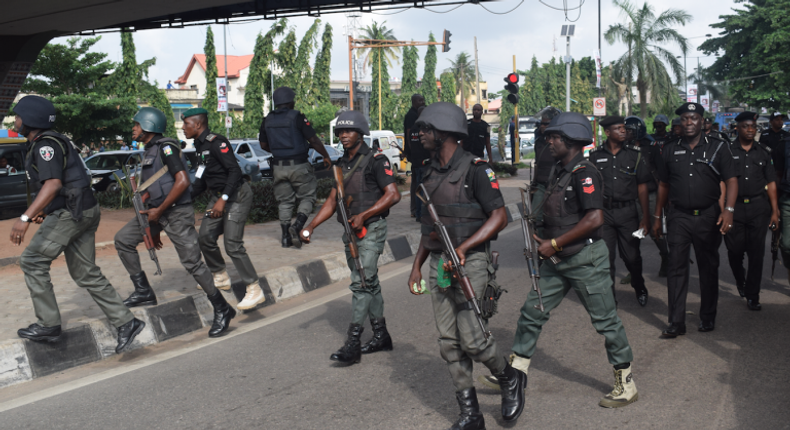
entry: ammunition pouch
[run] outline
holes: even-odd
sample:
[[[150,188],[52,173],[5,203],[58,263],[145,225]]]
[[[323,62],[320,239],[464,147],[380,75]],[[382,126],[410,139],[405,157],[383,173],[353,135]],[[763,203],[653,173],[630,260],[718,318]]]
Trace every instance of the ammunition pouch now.
[[[480,304],[482,317],[487,320],[497,313],[498,309],[498,301],[503,293],[507,292],[507,290],[503,288],[493,279],[489,280],[489,281],[484,289]]]

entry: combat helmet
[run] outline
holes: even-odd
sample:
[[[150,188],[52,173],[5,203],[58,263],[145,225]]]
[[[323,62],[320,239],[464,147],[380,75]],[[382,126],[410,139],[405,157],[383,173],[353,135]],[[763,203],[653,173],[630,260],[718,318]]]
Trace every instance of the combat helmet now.
[[[38,96],[24,96],[13,108],[14,113],[21,118],[24,126],[30,129],[49,129],[53,127],[56,117],[56,111],[52,102],[45,98]]]
[[[555,133],[559,134],[572,141],[583,142],[586,144],[593,142],[593,134],[590,122],[587,117],[579,113],[573,112],[564,112],[555,117],[545,131],[545,135]]]
[[[139,123],[143,131],[150,133],[163,133],[166,131],[167,121],[165,114],[156,108],[150,107],[142,107],[134,117],[132,121]]]
[[[347,110],[340,113],[340,114],[337,118],[336,126],[334,128],[336,135],[339,130],[347,129],[356,130],[361,135],[370,135],[369,125],[363,114],[358,111]]]
[[[647,131],[646,126],[643,120],[637,116],[629,116],[625,118],[625,125],[626,129],[633,131],[636,140],[641,140],[647,137]]]
[[[429,126],[439,131],[448,132],[458,135],[464,138],[468,136],[468,125],[466,115],[462,109],[456,105],[448,102],[436,102],[426,107],[420,115],[415,125],[419,127]]]

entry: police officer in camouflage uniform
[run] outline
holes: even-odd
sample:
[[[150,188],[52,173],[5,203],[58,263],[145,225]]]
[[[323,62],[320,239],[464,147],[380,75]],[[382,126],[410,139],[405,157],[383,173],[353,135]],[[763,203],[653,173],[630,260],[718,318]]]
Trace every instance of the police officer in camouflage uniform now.
[[[140,183],[138,191],[148,193],[147,210],[143,211],[148,217],[154,242],[161,248],[160,233],[163,229],[177,251],[181,264],[194,278],[207,295],[214,309],[214,320],[209,333],[209,337],[217,337],[225,332],[236,312],[226,301],[221,293],[215,286],[212,274],[202,260],[197,232],[195,228],[195,216],[192,204],[191,186],[187,171],[187,163],[177,140],[163,137],[167,123],[165,115],[157,109],[144,106],[134,117],[133,138],[145,145],[141,171],[133,179]],[[138,221],[135,217],[115,235],[115,247],[124,266],[130,275],[135,291],[123,302],[129,307],[157,304],[157,298],[141,266],[137,247],[143,240]]]
[[[308,160],[308,153],[311,145],[323,158],[324,165],[328,168],[332,163],[325,148],[307,119],[300,111],[294,109],[295,92],[289,87],[280,87],[273,92],[273,99],[276,109],[268,114],[264,119],[259,130],[259,140],[263,149],[271,152],[273,156],[272,165],[275,196],[279,205],[279,215],[282,231],[282,247],[294,246],[301,249],[302,242],[298,236],[313,209],[316,198],[317,180],[312,166]],[[292,226],[291,219],[298,199],[297,216]]]
[[[507,224],[507,217],[498,183],[493,171],[486,162],[463,150],[458,141],[466,137],[467,125],[464,112],[453,103],[439,102],[430,105],[424,110],[416,124],[420,129],[420,138],[425,148],[434,154],[425,168],[423,183],[431,197],[457,251],[461,264],[465,266],[467,274],[477,297],[481,297],[494,269],[491,264],[490,243]],[[456,397],[461,410],[460,418],[451,429],[484,429],[485,425],[472,379],[473,362],[483,363],[497,378],[502,391],[502,416],[505,421],[515,421],[523,411],[526,375],[515,369],[498,353],[494,337],[485,338],[457,280],[451,280],[447,288],[439,288],[438,267],[441,262],[442,246],[429,216],[424,214],[421,240],[408,282],[410,293],[421,294],[422,264],[430,257],[429,284],[439,339],[440,352],[447,364],[456,389]]]
[[[545,131],[552,155],[557,161],[553,168],[544,204],[545,235],[541,238],[536,236],[539,246],[538,252],[544,260],[541,269],[540,283],[545,311],[536,310],[539,300],[536,291],[530,291],[519,318],[511,358],[513,366],[527,373],[542,328],[549,319],[550,312],[558,306],[569,291],[573,289],[590,316],[594,327],[604,337],[609,362],[614,366],[615,388],[599,402],[599,406],[612,408],[625,406],[637,400],[638,396],[632,373],[633,354],[622,323],[618,316],[612,291],[612,280],[609,268],[609,256],[606,244],[601,240],[604,221],[603,206],[603,179],[594,164],[584,158],[583,147],[593,140],[591,124],[586,117],[578,113],[564,113],[556,117]],[[557,255],[559,262],[551,262],[550,257]]]
[[[356,241],[364,270],[366,288],[361,287],[361,278],[350,252],[347,237],[343,235],[348,266],[351,271],[352,311],[352,320],[348,330],[348,337],[344,345],[329,358],[332,360],[347,364],[359,363],[361,355],[386,350],[393,350],[392,340],[388,332],[383,314],[384,304],[378,277],[378,260],[384,249],[387,236],[387,218],[391,207],[398,203],[401,197],[396,185],[392,166],[385,155],[372,150],[364,143],[363,136],[370,134],[369,126],[363,115],[357,111],[346,111],[339,116],[334,130],[345,151],[344,156],[337,162],[344,174],[344,188],[346,195],[352,199],[348,209],[349,220],[358,237]],[[301,233],[301,238],[309,243],[313,230],[337,211],[337,189],[334,188],[314,219]],[[360,338],[366,316],[370,321],[374,335],[365,345],[361,345]],[[344,222],[338,212],[338,222]]]
[[[184,133],[187,139],[193,139],[199,163],[196,170],[192,191],[193,199],[208,189],[212,196],[208,204],[208,217],[204,218],[199,231],[199,243],[207,265],[213,274],[215,287],[227,291],[231,289],[231,282],[226,270],[226,265],[217,243],[218,235],[223,235],[225,250],[247,288],[243,300],[236,306],[242,310],[248,310],[267,300],[260,286],[257,273],[245,249],[243,240],[245,223],[253,203],[253,195],[249,184],[243,179],[241,170],[230,143],[225,136],[213,133],[208,128],[207,110],[200,108],[188,109],[182,116]]]
[[[101,216],[99,205],[92,193],[90,180],[78,151],[68,138],[51,130],[56,118],[55,106],[48,100],[37,96],[26,96],[15,105],[15,130],[27,139],[28,150],[25,162],[25,169],[30,187],[37,195],[25,212],[13,226],[10,237],[13,246],[20,246],[31,221],[41,225],[20,257],[20,267],[24,273],[38,321],[18,331],[20,337],[38,341],[56,342],[61,334],[61,318],[50,276],[51,262],[64,252],[70,275],[78,286],[85,288],[118,332],[116,353],[122,352],[144,328],[145,323],[135,317],[123,303],[119,295],[95,264],[95,233],[99,225]]]

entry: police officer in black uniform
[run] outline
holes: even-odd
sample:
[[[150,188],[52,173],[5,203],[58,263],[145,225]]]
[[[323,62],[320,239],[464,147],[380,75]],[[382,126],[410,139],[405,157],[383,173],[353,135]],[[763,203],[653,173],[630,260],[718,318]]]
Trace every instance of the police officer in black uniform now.
[[[95,263],[95,236],[101,217],[99,205],[92,192],[90,180],[77,149],[68,138],[51,130],[56,119],[55,107],[48,99],[36,96],[26,96],[15,105],[15,130],[27,139],[28,150],[25,161],[25,170],[30,188],[38,194],[11,230],[10,241],[15,246],[21,245],[31,221],[41,225],[20,257],[19,264],[24,274],[38,322],[17,331],[20,337],[36,341],[56,342],[61,334],[61,317],[50,276],[51,263],[61,254],[65,254],[69,273],[78,286],[85,288],[118,332],[116,353],[122,352],[144,328],[145,323],[135,317],[123,303],[119,295]]]
[[[738,196],[738,172],[729,143],[712,136],[707,136],[702,132],[704,108],[697,103],[684,103],[675,113],[681,116],[683,137],[664,144],[661,156],[656,160],[658,175],[660,180],[657,205],[654,214],[653,233],[662,236],[661,210],[669,200],[672,205],[667,222],[669,250],[668,279],[668,295],[669,327],[662,332],[662,338],[672,338],[685,334],[686,298],[688,291],[690,245],[694,246],[699,272],[701,302],[699,331],[708,332],[714,330],[718,297],[718,278],[719,256],[718,251],[722,238],[732,227],[735,208],[731,206]],[[721,199],[721,181],[726,185],[726,200]]]
[[[414,126],[419,116],[419,110],[425,106],[425,98],[420,94],[413,94],[411,100],[411,107],[404,117],[404,136],[405,144],[404,153],[407,159],[411,164],[410,206],[411,216],[416,218],[420,223],[422,212],[421,202],[417,196],[418,186],[422,181],[422,168],[424,160],[428,159],[430,155],[423,147],[419,138],[419,129]]]
[[[769,128],[760,134],[759,142],[771,149],[774,166],[779,178],[782,178],[782,174],[784,170],[785,160],[785,148],[784,141],[790,140],[790,132],[783,130],[785,116],[782,112],[774,112],[770,115],[769,124]]]
[[[746,298],[748,309],[757,311],[761,309],[759,297],[765,250],[765,241],[768,228],[777,229],[780,217],[778,208],[776,176],[771,157],[771,149],[763,142],[754,141],[759,115],[753,112],[744,112],[735,117],[739,138],[732,146],[733,156],[740,165],[741,175],[738,179],[738,197],[734,204],[735,210],[733,227],[725,237],[729,260],[740,296]],[[744,252],[748,257],[748,270],[744,272],[743,263]]]
[[[669,121],[666,115],[660,114],[654,118],[653,122],[653,126],[655,133],[651,135],[654,141],[659,143],[659,146],[663,146],[663,143],[665,143],[669,136],[667,129],[668,124],[669,126]]]
[[[473,117],[467,121],[468,136],[463,141],[463,149],[479,158],[484,158],[487,153],[489,163],[493,162],[493,158],[491,150],[490,137],[490,126],[486,121],[482,120],[483,108],[482,104],[475,104],[472,109]]]
[[[187,162],[180,148],[180,143],[174,139],[163,137],[167,122],[164,113],[152,107],[143,107],[134,117],[133,138],[145,145],[141,171],[133,179],[139,181],[138,191],[148,193],[147,205],[149,209],[143,211],[148,217],[154,242],[161,248],[160,234],[163,229],[177,251],[181,263],[206,293],[214,309],[214,320],[208,335],[212,337],[220,336],[226,331],[236,312],[226,301],[221,293],[215,286],[212,274],[201,258],[198,235],[195,229],[195,218],[192,200],[190,180],[187,174]],[[143,240],[138,221],[135,217],[115,235],[115,246],[121,260],[131,277],[135,290],[124,302],[129,307],[157,304],[157,298],[141,266],[137,247]]]
[[[722,133],[714,127],[713,121],[709,118],[705,118],[704,131],[706,135],[712,135],[728,142],[730,142],[729,138],[726,134]]]
[[[231,289],[231,282],[226,270],[226,265],[217,242],[219,235],[223,235],[225,251],[231,259],[246,288],[245,296],[236,306],[242,310],[248,310],[267,300],[260,286],[257,273],[245,249],[243,240],[245,224],[253,203],[253,195],[249,184],[243,179],[241,170],[230,143],[225,136],[213,133],[208,128],[207,110],[201,108],[193,108],[183,113],[183,130],[186,138],[193,139],[199,162],[191,192],[194,199],[208,189],[212,196],[208,205],[207,217],[202,221],[199,233],[200,246],[207,265],[213,274],[215,287],[226,291]]]
[[[548,181],[552,168],[556,162],[548,148],[550,146],[544,135],[545,130],[554,118],[561,113],[558,109],[549,106],[540,111],[537,116],[540,118],[540,123],[536,130],[534,148],[535,152],[534,171],[534,175],[531,179],[530,188],[532,195],[532,207],[535,213],[538,236],[543,232],[543,206],[542,202],[545,196]]]
[[[290,87],[280,87],[273,92],[273,99],[276,109],[268,114],[264,119],[259,130],[259,138],[262,148],[272,153],[273,157],[272,164],[275,196],[279,205],[279,215],[282,231],[282,247],[294,246],[301,249],[302,243],[298,236],[313,209],[316,198],[317,181],[313,168],[308,159],[309,150],[312,146],[323,158],[324,165],[328,168],[332,163],[324,146],[317,136],[305,115],[294,109],[295,92]],[[294,207],[297,211],[296,221],[291,225]]]
[[[631,283],[635,291],[638,303],[642,306],[647,305],[648,293],[642,273],[642,260],[639,246],[641,240],[632,234],[641,229],[644,235],[649,231],[648,184],[652,178],[641,148],[624,144],[627,138],[624,118],[620,116],[609,116],[600,122],[607,136],[606,141],[590,153],[589,159],[599,170],[603,178],[603,201],[604,211],[603,238],[606,243],[609,253],[610,272],[613,283],[615,278],[615,257],[618,250],[631,276]],[[642,217],[640,220],[637,209],[637,201],[641,208]],[[612,288],[614,294],[614,282]]]

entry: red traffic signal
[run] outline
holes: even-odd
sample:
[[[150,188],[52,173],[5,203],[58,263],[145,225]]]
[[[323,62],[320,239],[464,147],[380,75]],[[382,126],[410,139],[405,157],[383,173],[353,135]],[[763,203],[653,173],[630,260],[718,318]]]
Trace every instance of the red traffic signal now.
[[[517,74],[515,73],[510,73],[505,79],[506,82],[516,84],[519,82],[519,78]]]
[[[511,73],[503,80],[506,82],[505,89],[508,93],[506,99],[511,103],[515,105],[518,104],[519,100],[518,91],[519,93],[519,85],[518,87],[519,76],[515,73]]]

